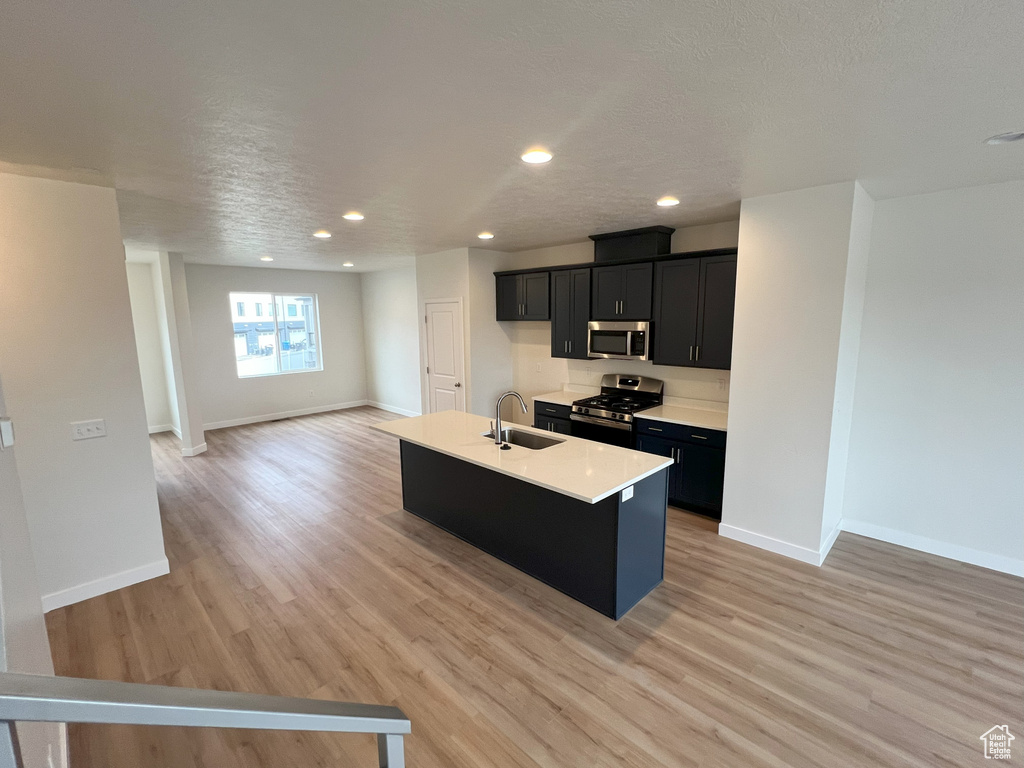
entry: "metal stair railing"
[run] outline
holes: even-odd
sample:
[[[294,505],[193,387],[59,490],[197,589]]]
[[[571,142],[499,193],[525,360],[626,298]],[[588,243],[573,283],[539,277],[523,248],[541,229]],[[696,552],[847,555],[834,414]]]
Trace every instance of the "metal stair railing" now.
[[[404,735],[411,733],[411,723],[397,707],[131,683],[9,673],[0,673],[0,768],[23,768],[14,724],[20,721],[292,730],[376,734],[380,768],[404,768]]]

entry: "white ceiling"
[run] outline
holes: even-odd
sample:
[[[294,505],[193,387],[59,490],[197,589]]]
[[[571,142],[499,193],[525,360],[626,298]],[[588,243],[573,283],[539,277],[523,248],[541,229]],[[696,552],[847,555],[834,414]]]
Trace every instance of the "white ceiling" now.
[[[742,197],[859,178],[874,197],[888,197],[1024,177],[1024,144],[986,147],[985,136],[1024,128],[1024,4],[1017,0],[678,0],[464,1],[294,0],[279,3],[236,0],[4,0],[0,17],[0,160],[92,174],[115,185],[127,244],[183,252],[191,262],[255,265],[260,255],[273,255],[275,267],[336,269],[349,258],[359,271],[405,264],[413,254],[480,243],[477,232],[493,230],[492,250],[515,250],[584,239],[591,233],[661,223],[679,226],[734,218]],[[556,157],[548,166],[526,166],[517,157],[534,143],[549,147]],[[680,197],[677,209],[657,209],[653,201],[665,193]],[[353,225],[340,217],[349,208],[364,212],[367,220]],[[322,226],[336,233],[327,243],[309,236]]]

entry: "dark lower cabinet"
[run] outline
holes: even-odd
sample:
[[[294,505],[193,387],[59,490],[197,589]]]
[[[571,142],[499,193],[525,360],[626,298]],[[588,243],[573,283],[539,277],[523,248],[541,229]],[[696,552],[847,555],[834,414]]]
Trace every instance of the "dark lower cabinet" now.
[[[548,271],[521,274],[501,275],[496,278],[496,319],[500,321],[515,320],[548,320],[550,316],[549,285],[550,275]]]
[[[552,290],[551,313],[551,353],[553,357],[577,359],[587,359],[588,325],[590,317],[590,269],[553,270],[551,280]]]
[[[569,419],[556,418],[535,414],[534,423],[535,428],[567,435],[571,435],[571,423]]]
[[[569,418],[572,406],[541,401],[534,401],[534,428],[564,434],[571,434]]]
[[[679,425],[669,425],[660,421],[657,426],[650,422],[638,421],[637,449],[646,452],[671,458],[674,462],[669,471],[668,499],[671,504],[719,520],[721,519],[725,458],[725,433],[708,430],[698,430]],[[651,434],[652,430],[660,434]]]

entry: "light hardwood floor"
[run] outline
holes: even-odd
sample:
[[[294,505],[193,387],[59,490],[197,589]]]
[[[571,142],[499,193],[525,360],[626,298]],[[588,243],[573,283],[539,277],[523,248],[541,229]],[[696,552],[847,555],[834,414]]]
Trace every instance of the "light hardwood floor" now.
[[[820,570],[725,539],[680,511],[669,510],[666,580],[618,624],[402,511],[397,441],[371,432],[367,425],[395,417],[370,407],[207,433],[208,453],[184,459],[168,434],[152,438],[171,574],[53,612],[46,616],[58,674],[400,705],[413,722],[406,753],[409,768],[467,766],[701,766],[962,766],[983,764],[979,736],[993,725],[1007,723],[1024,745],[1024,581],[843,533]],[[74,768],[162,766],[375,766],[375,744],[369,736],[84,726],[70,729]]]

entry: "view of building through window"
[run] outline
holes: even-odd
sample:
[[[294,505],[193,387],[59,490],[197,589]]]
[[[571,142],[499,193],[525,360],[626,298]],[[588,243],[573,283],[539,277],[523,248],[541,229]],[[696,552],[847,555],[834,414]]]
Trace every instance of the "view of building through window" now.
[[[239,378],[323,369],[319,351],[317,295],[299,295],[231,292],[230,297],[237,371]]]

